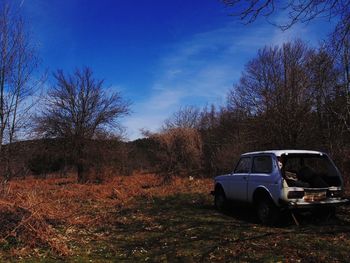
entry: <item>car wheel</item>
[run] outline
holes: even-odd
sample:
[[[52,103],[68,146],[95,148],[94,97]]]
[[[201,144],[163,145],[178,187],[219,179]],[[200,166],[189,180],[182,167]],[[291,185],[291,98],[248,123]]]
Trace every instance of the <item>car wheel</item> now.
[[[218,211],[222,211],[226,210],[227,206],[227,200],[224,192],[222,188],[218,188],[215,192],[214,203],[215,207]]]
[[[272,200],[265,198],[264,198],[257,203],[256,210],[258,218],[262,224],[267,225],[273,225],[278,221],[279,217],[279,211],[278,209],[272,201]]]

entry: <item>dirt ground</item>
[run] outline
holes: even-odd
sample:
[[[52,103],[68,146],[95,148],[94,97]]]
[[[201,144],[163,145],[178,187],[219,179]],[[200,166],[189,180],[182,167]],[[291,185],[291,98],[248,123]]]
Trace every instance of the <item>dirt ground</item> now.
[[[115,177],[101,184],[77,184],[75,177],[55,179],[31,179],[12,181],[8,189],[0,200],[0,261],[49,262],[63,261],[78,262],[232,262],[350,262],[350,207],[346,206],[338,209],[336,218],[319,218],[310,214],[296,215],[301,226],[296,226],[290,214],[285,214],[282,223],[277,227],[266,227],[259,224],[252,209],[248,207],[232,207],[225,215],[214,210],[212,196],[208,195],[212,187],[212,179],[203,179],[175,178],[169,183],[163,184],[157,176],[150,174],[140,174],[126,177]]]

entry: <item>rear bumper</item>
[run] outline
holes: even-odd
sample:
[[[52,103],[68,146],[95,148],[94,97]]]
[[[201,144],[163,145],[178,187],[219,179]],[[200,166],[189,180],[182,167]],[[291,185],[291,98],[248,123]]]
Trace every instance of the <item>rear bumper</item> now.
[[[304,201],[288,201],[280,200],[280,202],[281,208],[288,209],[311,209],[319,207],[335,207],[350,204],[350,203],[349,199],[344,198],[342,199],[333,199],[329,200],[308,202]]]

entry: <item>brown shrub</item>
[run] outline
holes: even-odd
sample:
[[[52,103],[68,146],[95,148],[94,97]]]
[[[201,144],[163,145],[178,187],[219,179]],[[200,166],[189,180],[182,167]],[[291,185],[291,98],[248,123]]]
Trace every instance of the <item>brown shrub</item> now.
[[[164,131],[158,134],[154,134],[149,137],[156,142],[155,157],[156,155],[158,166],[158,172],[166,176],[166,178],[175,175],[194,174],[192,173],[198,174],[202,166],[201,164],[202,160],[202,143],[200,134],[196,129],[190,128],[173,128]]]
[[[46,179],[28,178],[24,180],[14,180],[9,183],[7,194],[0,199],[0,242],[8,244],[14,241],[18,244],[12,245],[11,254],[24,256],[40,248],[49,249],[59,255],[66,255],[73,252],[69,246],[69,242],[84,243],[76,232],[95,229],[100,227],[113,226],[121,210],[133,205],[135,199],[142,197],[152,200],[156,196],[165,196],[178,193],[208,193],[212,187],[212,183],[210,179],[200,180],[190,180],[186,178],[175,177],[169,183],[164,185],[161,178],[153,174],[137,174],[129,176],[115,176],[99,184],[78,184],[74,175],[67,178],[52,178]]]

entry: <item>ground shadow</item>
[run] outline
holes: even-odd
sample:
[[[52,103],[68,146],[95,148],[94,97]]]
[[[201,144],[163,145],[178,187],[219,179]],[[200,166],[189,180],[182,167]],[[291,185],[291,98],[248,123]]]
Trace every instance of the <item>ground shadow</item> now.
[[[315,261],[325,254],[326,259],[334,257],[339,259],[343,258],[347,248],[344,249],[338,241],[332,240],[335,234],[350,240],[349,210],[341,210],[336,218],[323,223],[309,215],[296,215],[301,223],[299,227],[295,225],[290,215],[286,214],[281,224],[276,227],[267,227],[259,224],[253,208],[248,206],[241,206],[233,205],[223,213],[217,211],[214,207],[212,197],[207,194],[178,194],[164,197],[140,198],[136,200],[135,205],[116,211],[113,229],[104,229],[112,234],[107,246],[109,250],[104,250],[120,260],[132,259],[136,261],[150,260],[154,262],[176,261],[184,262],[188,259],[196,262],[229,261],[234,258],[244,261],[274,261],[285,258],[278,252],[287,247],[290,255],[302,259],[307,257],[296,253],[303,250],[305,246],[314,253]],[[320,245],[328,251],[319,250]]]
[[[281,212],[280,218],[278,222],[274,227],[281,228],[287,228],[293,226],[322,226],[329,226],[350,227],[350,207],[348,206],[337,207],[335,215],[330,215],[324,214],[314,211],[295,211],[285,210]],[[250,205],[239,204],[235,203],[230,203],[226,209],[221,214],[225,216],[231,217],[232,219],[240,221],[251,224],[261,224],[258,219],[254,207]],[[220,213],[215,209],[213,204],[210,208],[214,212]]]

